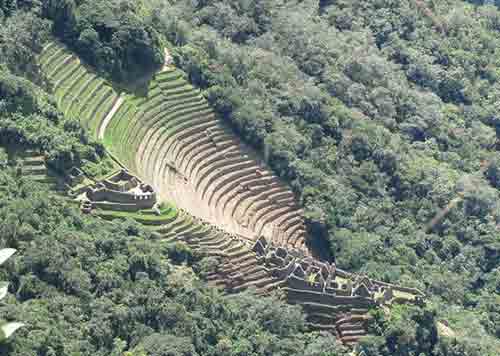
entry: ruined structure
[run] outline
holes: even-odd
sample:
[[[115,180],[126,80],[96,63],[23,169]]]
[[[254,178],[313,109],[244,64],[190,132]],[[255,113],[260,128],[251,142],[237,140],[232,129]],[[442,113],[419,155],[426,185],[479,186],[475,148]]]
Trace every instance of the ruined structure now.
[[[134,212],[143,209],[151,209],[156,203],[156,194],[151,186],[142,182],[136,177],[125,170],[121,170],[109,177],[84,188],[82,194],[77,198],[81,203],[82,212],[88,213],[93,209],[97,209]]]
[[[59,107],[65,114],[78,116],[93,136],[103,140],[110,155],[128,168],[100,181],[74,190],[83,212],[89,213],[96,209],[102,218],[130,217],[152,229],[152,236],[168,243],[182,240],[199,253],[218,259],[219,263],[207,276],[208,281],[232,294],[250,288],[264,294],[279,290],[290,303],[301,305],[307,314],[307,322],[311,329],[328,331],[336,335],[346,344],[352,344],[367,333],[370,309],[395,303],[422,303],[423,294],[418,290],[400,287],[343,271],[332,264],[312,258],[308,245],[303,212],[289,187],[278,179],[255,153],[243,144],[215,115],[202,95],[188,83],[181,72],[167,65],[156,75],[144,97],[124,96],[120,101],[112,86],[80,64],[79,60],[59,45],[53,43],[46,46],[41,56],[42,68],[53,82]],[[69,180],[73,184],[79,184],[85,179],[79,170],[71,170]],[[162,213],[155,205],[157,201],[174,203]]]
[[[301,250],[276,247],[262,236],[253,244],[233,238],[220,239],[206,235],[199,238],[189,238],[185,239],[192,247],[209,255],[217,255],[220,259],[220,266],[209,275],[208,279],[213,283],[224,288],[227,292],[234,293],[253,286],[260,294],[280,289],[284,293],[289,303],[301,305],[305,310],[309,327],[316,330],[324,330],[334,333],[346,344],[352,344],[367,333],[367,327],[371,318],[367,312],[372,308],[390,305],[394,303],[423,303],[423,293],[416,289],[402,287],[371,279],[365,276],[352,274],[337,268],[335,264],[320,261],[305,255]]]

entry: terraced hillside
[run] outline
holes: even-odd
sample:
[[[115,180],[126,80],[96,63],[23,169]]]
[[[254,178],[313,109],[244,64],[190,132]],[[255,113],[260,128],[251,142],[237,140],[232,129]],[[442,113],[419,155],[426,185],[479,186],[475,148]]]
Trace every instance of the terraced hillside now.
[[[305,250],[305,233],[301,211],[295,203],[293,194],[256,159],[214,116],[207,104],[200,96],[198,92],[183,79],[181,73],[174,69],[160,74],[153,83],[152,94],[136,113],[135,123],[128,131],[134,135],[130,145],[136,148],[135,165],[137,172],[157,188],[161,196],[197,216],[216,224],[227,231],[238,234],[253,241],[262,234],[279,244],[294,246]]]
[[[96,138],[102,138],[106,149],[127,168],[99,181],[83,184],[89,180],[74,174],[79,187],[74,190],[83,212],[97,215],[105,219],[132,218],[151,229],[155,237],[165,242],[183,241],[199,253],[215,258],[217,262],[206,278],[232,294],[252,287],[261,294],[280,289],[290,303],[302,305],[308,316],[308,324],[312,329],[331,331],[347,344],[352,344],[367,332],[369,309],[398,302],[420,302],[422,295],[419,291],[402,288],[338,270],[334,264],[324,263],[312,258],[305,244],[306,235],[302,213],[289,189],[272,174],[253,152],[246,147],[216,118],[199,92],[186,81],[180,71],[170,67],[155,76],[144,96],[132,95],[118,96],[110,85],[95,76],[75,58],[53,43],[42,54],[42,65],[53,82],[59,106],[68,115],[78,115]]]
[[[51,83],[53,91],[57,100],[58,108],[63,112],[65,116],[77,119],[87,128],[93,137],[97,138],[99,127],[107,114],[118,99],[118,96],[109,83],[104,80],[93,73],[83,65],[77,57],[56,43],[52,42],[44,48],[39,60],[42,69]]]
[[[216,259],[206,277],[209,283],[222,288],[229,293],[236,293],[252,287],[258,293],[265,294],[278,289],[289,303],[301,305],[306,312],[308,324],[311,329],[328,331],[336,335],[346,344],[352,344],[365,335],[371,318],[368,313],[370,309],[379,306],[402,302],[419,302],[423,295],[417,290],[407,289],[347,273],[336,268],[335,264],[324,263],[305,255],[301,250],[278,247],[261,236],[255,243],[225,231],[169,204],[156,204],[157,195],[153,188],[123,169],[100,181],[92,183],[81,189],[78,198],[83,212],[94,214],[108,220],[123,218],[132,218],[152,230],[154,237],[167,244],[180,241],[187,243],[192,249],[205,256]]]
[[[52,83],[59,107],[67,115],[79,119],[95,138],[103,136],[106,148],[132,171],[157,189],[162,200],[171,202],[197,216],[230,232],[253,241],[263,235],[277,244],[289,246],[307,251],[305,244],[306,236],[302,211],[296,203],[293,193],[270,172],[262,161],[236,138],[234,134],[217,119],[200,93],[187,82],[180,71],[169,67],[152,79],[146,96],[129,95],[121,99],[110,85],[87,69],[76,57],[59,45],[52,43],[45,48],[40,59],[42,67]]]
[[[45,156],[37,150],[22,150],[12,147],[6,150],[8,157],[8,164],[17,167],[19,175],[39,183],[45,183],[51,185],[52,189],[59,190],[63,188],[59,177],[47,167]]]

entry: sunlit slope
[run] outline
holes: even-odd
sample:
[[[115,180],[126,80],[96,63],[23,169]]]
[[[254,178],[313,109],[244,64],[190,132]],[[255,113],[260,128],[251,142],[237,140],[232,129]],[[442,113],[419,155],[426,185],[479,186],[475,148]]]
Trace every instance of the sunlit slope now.
[[[302,212],[289,188],[270,172],[256,154],[240,143],[236,136],[214,114],[201,93],[187,82],[181,71],[170,67],[152,78],[146,95],[129,94],[122,97],[123,101],[112,117],[104,120],[118,99],[118,95],[109,84],[86,68],[77,57],[57,44],[51,44],[46,47],[40,58],[42,68],[53,85],[59,108],[66,115],[78,119],[96,139],[104,130],[103,142],[107,150],[130,170],[146,182],[152,184],[159,193],[162,201],[168,201],[196,216],[229,232],[253,241],[262,235],[277,244],[307,250],[305,243],[306,234]]]
[[[252,152],[242,145],[232,132],[219,121],[199,92],[184,79],[182,73],[175,69],[169,69],[157,75],[150,85],[147,96],[141,97],[129,96],[106,129],[105,136],[106,147],[141,177],[155,186],[164,200],[173,202],[191,213],[228,231],[252,239],[264,235],[277,243],[305,249],[305,232],[302,214],[289,188],[278,180]]]
[[[50,43],[44,50],[40,58],[41,68],[48,78],[52,86],[53,91],[56,97],[58,108],[63,112],[66,117],[70,117],[80,121],[84,127],[88,129],[91,135],[96,139],[99,126],[118,98],[117,94],[107,82],[95,74],[85,66],[81,62],[77,57],[63,47],[55,43]]]

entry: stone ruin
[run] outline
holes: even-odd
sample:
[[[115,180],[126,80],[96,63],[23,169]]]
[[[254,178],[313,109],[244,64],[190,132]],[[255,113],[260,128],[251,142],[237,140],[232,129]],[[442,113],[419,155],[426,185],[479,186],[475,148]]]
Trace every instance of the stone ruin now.
[[[302,251],[277,247],[266,241],[265,237],[260,237],[256,242],[253,248],[259,262],[276,271],[280,271],[280,276],[287,281],[286,285],[293,289],[299,289],[317,292],[338,298],[342,297],[344,301],[351,301],[354,305],[359,299],[374,305],[385,305],[394,302],[405,302],[401,300],[395,300],[394,292],[399,291],[416,297],[410,301],[418,303],[423,297],[423,293],[416,289],[402,287],[371,279],[363,275],[352,274],[337,268],[335,263],[322,262],[309,256],[305,256]]]
[[[324,329],[332,331],[346,344],[352,344],[367,333],[367,324],[371,318],[368,313],[369,309],[398,303],[412,303],[419,304],[423,303],[424,294],[417,289],[407,288],[371,279],[363,275],[351,274],[336,267],[335,263],[322,262],[304,254],[298,250],[277,247],[267,241],[264,237],[260,237],[253,246],[258,262],[270,270],[273,276],[283,281],[281,288],[286,294],[288,301],[294,304],[303,305],[307,315],[313,319],[312,328]],[[325,314],[325,310],[336,311]]]
[[[156,191],[150,185],[143,183],[140,179],[123,169],[117,172],[111,176],[96,183],[85,187],[82,194],[78,198],[81,202],[81,208],[83,212],[88,213],[93,209],[99,209],[134,212],[143,209],[150,209],[154,207],[157,201]]]

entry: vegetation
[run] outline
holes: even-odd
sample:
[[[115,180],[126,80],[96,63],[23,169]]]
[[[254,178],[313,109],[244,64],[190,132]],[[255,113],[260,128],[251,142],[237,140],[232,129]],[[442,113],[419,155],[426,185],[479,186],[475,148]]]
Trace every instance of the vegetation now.
[[[63,170],[75,165],[79,165],[89,160],[96,161],[102,153],[100,145],[89,140],[87,135],[77,121],[65,117],[57,110],[54,99],[44,88],[44,79],[39,70],[39,66],[35,58],[50,34],[50,22],[36,16],[36,12],[15,11],[17,3],[8,1],[2,7],[2,14],[12,14],[7,17],[0,16],[0,141],[2,145],[18,145],[31,146],[44,151],[47,155],[49,163],[53,165],[56,169]]]
[[[102,146],[93,140],[97,128],[93,119],[102,116],[112,100],[105,92],[95,95],[104,85],[76,66],[61,71],[61,62],[36,57],[52,33],[76,52],[90,65],[113,80],[125,82],[145,76],[163,63],[162,45],[168,42],[175,63],[202,92],[221,118],[230,123],[244,140],[260,150],[276,173],[289,182],[304,206],[313,243],[328,247],[339,267],[424,290],[428,294],[427,307],[403,306],[374,316],[373,334],[358,346],[365,355],[427,355],[431,356],[498,355],[500,348],[500,162],[498,137],[500,133],[500,13],[498,1],[366,0],[343,1],[305,0],[196,1],[58,0],[26,1],[0,0],[0,142],[44,151],[51,165],[61,171],[77,165],[92,177],[105,175],[114,164],[100,161],[104,155]],[[12,281],[7,302],[0,307],[2,318],[27,323],[8,343],[0,345],[1,355],[343,355],[347,352],[330,338],[305,332],[301,311],[280,302],[276,297],[224,296],[204,285],[197,275],[207,264],[181,244],[165,246],[130,219],[113,224],[81,215],[66,202],[46,191],[44,187],[4,168],[5,154],[0,154],[0,244],[20,250],[15,262],[2,271],[2,279]],[[112,142],[135,124],[136,106],[122,106],[123,117],[108,137],[113,153],[133,161]],[[73,70],[81,70],[78,80],[62,88],[49,88],[39,69],[43,65],[62,80]],[[101,107],[68,106],[69,92],[79,93]],[[175,89],[176,77],[165,78]],[[174,90],[184,100],[182,87]],[[136,145],[133,135],[126,139]]]
[[[273,169],[291,184],[304,206],[314,238],[328,243],[338,265],[343,268],[361,271],[375,277],[420,288],[431,296],[429,303],[437,307],[437,318],[447,322],[466,342],[478,344],[479,354],[498,353],[498,337],[499,267],[499,196],[496,182],[499,87],[498,37],[500,12],[496,6],[455,0],[441,1],[221,1],[179,2],[163,9],[159,16],[158,27],[176,47],[173,53],[175,63],[185,70],[191,82],[199,86],[220,116],[229,121],[245,140],[263,152]],[[466,335],[472,322],[476,334]],[[423,354],[438,354],[429,349]]]
[[[154,239],[151,234],[132,221],[111,224],[82,214],[64,199],[47,191],[44,186],[22,178],[16,180],[7,168],[0,172],[3,189],[0,198],[0,233],[2,245],[12,246],[20,251],[14,263],[1,270],[3,279],[11,280],[9,303],[0,305],[0,313],[3,318],[22,320],[27,326],[19,330],[9,343],[0,346],[0,354],[29,356],[34,355],[122,355],[126,351],[131,355],[165,356],[224,355],[320,355],[317,350],[330,351],[337,355],[348,355],[332,338],[304,332],[304,316],[298,308],[285,304],[274,297],[257,297],[249,293],[236,297],[222,295],[214,289],[208,287],[193,273],[192,266],[198,270],[203,263],[181,246],[167,246]],[[184,262],[187,258],[193,265],[173,264]]]
[[[95,0],[89,1],[55,0],[43,2],[42,11],[43,15],[53,20],[55,33],[66,43],[73,48],[90,64],[99,70],[117,80],[123,80],[150,72],[163,63],[163,56],[158,35],[152,26],[149,19],[143,17],[141,10],[141,2],[118,0]]]

